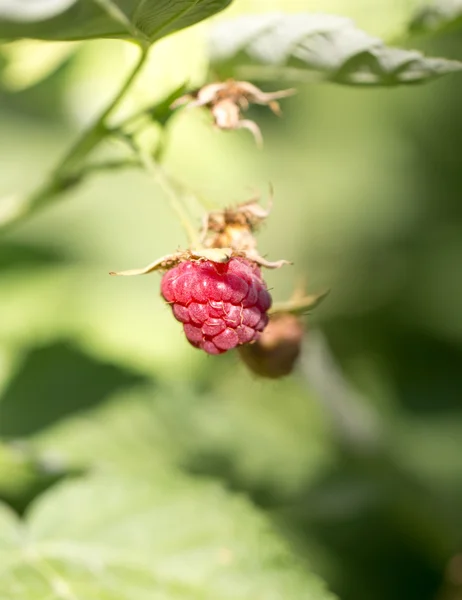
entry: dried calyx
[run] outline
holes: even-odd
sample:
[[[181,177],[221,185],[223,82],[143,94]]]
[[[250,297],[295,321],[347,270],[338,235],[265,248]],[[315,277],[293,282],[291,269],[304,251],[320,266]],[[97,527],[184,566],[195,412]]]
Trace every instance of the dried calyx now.
[[[289,263],[285,260],[273,261],[268,261],[258,253],[255,235],[259,227],[268,217],[271,209],[264,209],[259,202],[258,198],[254,198],[235,207],[208,213],[204,221],[201,236],[201,242],[205,248],[228,248],[237,253],[243,254],[249,259],[261,266],[268,268],[278,268]],[[270,207],[272,202],[271,198]]]
[[[205,106],[210,110],[216,127],[223,130],[231,130],[243,128],[248,129],[252,134],[258,146],[262,146],[263,140],[261,132],[257,124],[252,120],[242,118],[242,111],[247,110],[250,104],[267,105],[273,113],[280,116],[281,112],[278,100],[292,95],[297,91],[293,89],[289,89],[272,92],[264,92],[249,82],[237,81],[231,79],[223,82],[208,84],[191,94],[185,95],[179,98],[170,107],[175,108],[184,105],[191,107]]]
[[[269,210],[264,209],[259,203],[258,199],[254,198],[235,207],[210,212],[205,216],[200,236],[200,246],[171,254],[160,258],[143,268],[109,273],[112,275],[129,276],[149,274],[155,271],[166,271],[185,261],[196,261],[200,262],[209,261],[220,264],[227,263],[233,258],[244,258],[259,266],[270,268],[277,268],[290,263],[286,260],[268,261],[258,253],[256,240],[254,235],[259,226],[269,215]]]

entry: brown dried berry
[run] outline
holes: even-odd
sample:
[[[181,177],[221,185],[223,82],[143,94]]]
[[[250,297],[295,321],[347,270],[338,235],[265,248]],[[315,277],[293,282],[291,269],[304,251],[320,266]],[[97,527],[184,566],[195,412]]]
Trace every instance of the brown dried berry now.
[[[243,361],[251,371],[262,377],[276,379],[289,375],[292,371],[300,354],[304,332],[303,322],[297,316],[287,313],[280,313],[271,316],[268,325],[255,343],[240,347],[239,352]]]

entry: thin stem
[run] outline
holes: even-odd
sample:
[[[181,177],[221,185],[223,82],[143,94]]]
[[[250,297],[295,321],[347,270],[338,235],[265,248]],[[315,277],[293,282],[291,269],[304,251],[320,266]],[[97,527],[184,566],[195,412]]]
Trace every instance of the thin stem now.
[[[139,59],[118,92],[106,107],[90,126],[84,131],[76,142],[57,165],[48,179],[44,184],[30,194],[23,196],[13,196],[0,201],[0,228],[6,227],[15,223],[27,216],[55,201],[65,192],[73,188],[81,181],[82,175],[76,168],[105,137],[109,134],[110,130],[107,125],[107,119],[123,98],[146,62],[149,49],[148,45],[142,45]]]
[[[174,183],[161,166],[156,163],[148,152],[142,150],[133,145],[134,150],[147,171],[155,180],[165,193],[174,211],[177,215],[184,229],[188,239],[189,244],[193,247],[197,246],[199,242],[198,232],[191,221],[187,211],[179,199],[180,196]]]
[[[142,163],[137,159],[126,158],[124,159],[118,159],[96,162],[87,164],[80,170],[79,174],[83,177],[94,173],[100,173],[106,171],[110,171],[130,168],[134,168],[141,167]]]
[[[301,361],[299,367],[302,377],[317,396],[336,434],[336,438],[344,447],[356,452],[364,453],[377,451],[383,443],[383,433],[380,422],[376,413],[364,397],[348,381],[335,359],[325,336],[321,331],[312,330]]]
[[[59,165],[57,171],[62,172],[68,169],[73,163],[86,156],[102,139],[109,130],[106,125],[106,121],[108,117],[114,110],[125,95],[144,65],[149,51],[149,47],[141,47],[141,51],[140,56],[135,66],[115,96],[90,127],[84,133],[70,150]]]

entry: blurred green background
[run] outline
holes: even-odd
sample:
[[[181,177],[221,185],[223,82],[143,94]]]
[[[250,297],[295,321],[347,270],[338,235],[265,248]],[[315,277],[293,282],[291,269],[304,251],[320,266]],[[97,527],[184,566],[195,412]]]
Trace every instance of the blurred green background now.
[[[250,375],[235,354],[210,358],[191,348],[159,296],[159,276],[128,279],[109,278],[108,271],[141,266],[186,244],[185,237],[161,190],[141,173],[125,171],[95,177],[78,191],[0,237],[0,436],[0,496],[21,512],[38,493],[61,478],[89,468],[125,468],[139,474],[172,463],[191,473],[216,477],[231,489],[241,491],[266,512],[296,552],[343,600],[460,600],[462,574],[446,568],[462,548],[462,163],[459,145],[462,134],[462,78],[453,75],[428,85],[396,89],[351,89],[333,85],[300,86],[298,95],[283,102],[283,119],[277,119],[264,108],[250,110],[266,138],[264,151],[257,151],[248,133],[216,133],[201,112],[181,113],[172,120],[165,167],[217,207],[247,199],[256,188],[265,194],[270,180],[276,192],[273,213],[259,238],[261,252],[273,259],[286,258],[295,265],[266,275],[275,300],[287,299],[300,276],[305,277],[309,291],[333,290],[323,305],[307,318],[307,336],[300,369],[288,379],[271,383]],[[134,52],[127,44],[114,40],[69,45],[22,42],[3,46],[0,56],[0,196],[33,188],[57,160],[78,130],[110,98]],[[187,78],[200,83],[205,67],[202,25],[161,41],[129,101],[130,108],[162,97]],[[401,24],[401,2],[360,3],[332,2],[324,9],[353,16],[373,34],[393,35]],[[413,43],[433,55],[462,59],[462,35],[456,33]],[[264,3],[237,1],[228,14],[260,9]],[[200,206],[194,206],[199,225]]]

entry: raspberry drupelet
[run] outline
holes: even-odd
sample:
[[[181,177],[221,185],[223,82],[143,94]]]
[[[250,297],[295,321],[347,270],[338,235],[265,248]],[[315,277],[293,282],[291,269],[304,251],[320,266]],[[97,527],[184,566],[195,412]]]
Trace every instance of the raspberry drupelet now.
[[[268,323],[267,312],[271,305],[272,301],[258,266],[251,261],[240,257],[234,257],[225,263],[218,263],[207,260],[203,261],[186,260],[166,272],[162,279],[161,292],[165,300],[170,303],[175,318],[182,323],[187,339],[193,346],[201,349],[210,354],[220,354],[238,346],[257,340]]]

